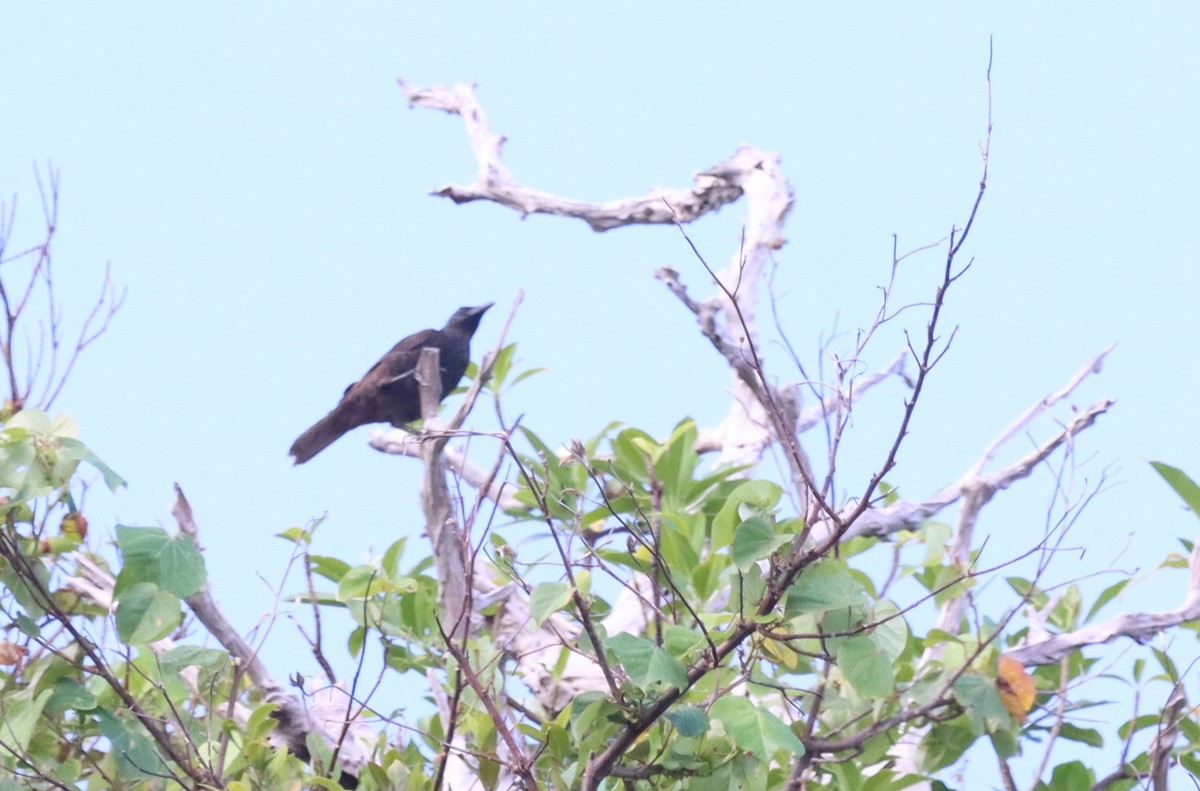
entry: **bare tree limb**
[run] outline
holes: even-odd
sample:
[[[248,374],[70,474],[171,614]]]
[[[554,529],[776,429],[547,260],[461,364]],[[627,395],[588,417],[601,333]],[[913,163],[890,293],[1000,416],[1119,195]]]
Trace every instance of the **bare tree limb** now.
[[[486,200],[512,208],[523,216],[538,213],[583,219],[596,232],[634,224],[671,224],[691,221],[738,199],[742,193],[742,187],[725,176],[720,166],[695,175],[695,187],[688,189],[653,189],[646,196],[594,204],[567,199],[545,192],[527,188],[515,183],[501,159],[501,150],[506,138],[492,131],[485,114],[474,95],[474,85],[458,84],[451,88],[440,86],[421,88],[411,86],[402,79],[398,81],[410,105],[439,110],[462,117],[478,167],[476,181],[469,185],[446,185],[432,193],[463,203],[478,200]]]
[[[1069,632],[1048,636],[1040,635],[1040,639],[1028,641],[1004,653],[1024,665],[1051,664],[1087,646],[1107,643],[1120,638],[1128,638],[1140,643],[1156,637],[1164,631],[1200,618],[1200,542],[1196,542],[1189,559],[1190,578],[1184,601],[1177,609],[1153,612],[1122,613],[1106,621]]]
[[[1158,730],[1148,751],[1151,783],[1154,791],[1169,791],[1168,773],[1171,763],[1171,754],[1179,734],[1181,721],[1184,717],[1187,701],[1182,681],[1177,681],[1174,686],[1162,712]]]
[[[1055,450],[1090,426],[1116,402],[1112,399],[1103,399],[1075,415],[1052,437],[1013,463],[991,474],[982,472],[1001,446],[1029,425],[1033,418],[1048,412],[1051,406],[1073,393],[1088,375],[1098,372],[1105,357],[1114,347],[1109,346],[1085,363],[1061,389],[1048,395],[1027,410],[1004,429],[989,445],[981,457],[956,480],[928,499],[920,501],[902,499],[884,507],[870,509],[862,514],[846,532],[846,536],[870,535],[882,537],[903,530],[915,529],[924,521],[956,502],[970,491],[983,498],[983,504],[997,493],[1028,475]],[[822,523],[813,534],[818,538],[831,527]],[[844,514],[849,513],[851,506],[843,508]]]
[[[476,488],[484,487],[484,496],[493,501],[502,509],[507,511],[516,510],[524,506],[516,497],[517,486],[509,482],[490,480],[490,473],[467,456],[465,450],[453,445],[447,445],[444,454],[447,469],[454,475]],[[392,429],[373,432],[368,443],[375,449],[389,454],[421,459],[420,437],[401,431]]]
[[[371,729],[360,721],[346,722],[346,693],[339,687],[329,685],[314,692],[314,704],[310,710],[271,675],[257,657],[257,652],[246,642],[223,614],[212,596],[210,588],[206,582],[202,590],[184,600],[196,617],[228,652],[240,671],[245,673],[269,702],[276,704],[279,726],[278,734],[293,754],[303,757],[308,756],[307,733],[315,731],[332,747],[343,741],[339,754],[344,770],[356,777],[369,759],[369,746],[373,740]],[[189,537],[200,551],[198,530],[191,507],[180,486],[175,484],[176,499],[171,509],[181,533]],[[347,741],[343,737],[348,733],[352,737]]]

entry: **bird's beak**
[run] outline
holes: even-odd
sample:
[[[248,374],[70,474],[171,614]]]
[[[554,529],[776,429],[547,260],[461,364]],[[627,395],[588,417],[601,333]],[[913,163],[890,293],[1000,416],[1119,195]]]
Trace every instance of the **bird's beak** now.
[[[473,315],[481,315],[494,305],[493,301],[485,304],[475,307],[470,310]]]

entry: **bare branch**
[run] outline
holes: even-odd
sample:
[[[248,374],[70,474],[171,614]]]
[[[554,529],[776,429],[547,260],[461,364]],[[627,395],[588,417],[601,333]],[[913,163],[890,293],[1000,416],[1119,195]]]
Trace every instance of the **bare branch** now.
[[[449,444],[444,450],[444,456],[448,470],[478,490],[481,486],[485,496],[496,503],[503,510],[510,511],[523,507],[515,495],[518,488],[510,482],[493,480],[489,483],[490,473],[468,457],[464,449]],[[397,429],[374,431],[368,441],[372,448],[385,453],[406,456],[421,459],[421,438]],[[476,432],[460,432],[457,436],[477,436]]]
[[[1074,391],[1088,375],[1098,371],[1102,359],[1112,349],[1111,345],[1086,363],[1060,390],[1045,397],[1005,428],[989,445],[982,456],[955,481],[930,498],[922,501],[903,499],[885,507],[871,509],[863,513],[846,532],[846,536],[866,535],[883,536],[903,530],[915,529],[923,521],[956,502],[968,491],[987,496],[984,502],[1016,481],[1026,477],[1056,449],[1090,426],[1116,402],[1112,399],[1104,399],[1077,414],[1052,437],[1013,463],[991,474],[984,474],[983,469],[995,456],[1000,447],[1028,425],[1031,420]],[[830,526],[825,525],[813,533],[819,542]],[[843,516],[850,513],[851,505],[843,509]]]
[[[354,738],[341,747],[340,755],[344,769],[355,776],[365,765],[369,755],[365,746],[371,736],[361,722],[346,723],[345,692],[328,684],[326,690],[314,692],[316,703],[311,714],[302,703],[271,675],[258,659],[256,651],[246,642],[223,614],[206,582],[202,590],[184,600],[196,617],[229,653],[240,672],[244,672],[269,701],[278,706],[279,734],[294,755],[308,756],[306,742],[307,734],[315,730],[332,747],[339,742],[348,726]],[[191,507],[180,486],[175,484],[176,498],[171,511],[177,522],[181,534],[188,536],[200,551],[198,530]]]
[[[1178,608],[1166,611],[1122,613],[1106,621],[1073,631],[1047,636],[1043,633],[1031,642],[1027,637],[1023,644],[1005,653],[1024,665],[1040,665],[1053,663],[1087,646],[1107,643],[1120,638],[1129,638],[1141,644],[1166,630],[1200,618],[1200,540],[1194,546],[1189,559],[1189,583],[1184,600]]]
[[[1182,681],[1177,680],[1162,712],[1158,730],[1148,751],[1151,783],[1154,791],[1169,791],[1168,770],[1172,761],[1172,752],[1180,731],[1180,723],[1184,718],[1184,712],[1187,706],[1187,701]]]
[[[440,110],[463,118],[471,147],[478,164],[477,180],[469,185],[446,185],[432,193],[463,203],[485,199],[511,208],[525,216],[538,213],[583,219],[597,233],[632,224],[671,224],[691,221],[738,199],[742,193],[742,187],[727,176],[721,165],[695,175],[695,186],[690,189],[652,189],[646,196],[598,203],[581,202],[521,186],[513,181],[508,170],[501,161],[501,151],[505,138],[492,131],[482,108],[475,98],[473,85],[458,84],[451,88],[440,86],[418,89],[398,79],[410,105]]]
[[[36,171],[45,230],[39,243],[12,255],[5,255],[16,215],[15,198],[7,218],[0,217],[0,264],[6,265],[5,277],[0,277],[0,350],[7,380],[11,410],[16,411],[32,403],[47,411],[58,398],[82,352],[105,333],[124,300],[125,291],[116,287],[111,275],[111,265],[106,264],[99,294],[81,325],[73,345],[64,341],[64,314],[57,300],[52,244],[58,227],[59,172],[48,164],[46,180]],[[27,312],[34,297],[45,299],[44,318],[30,322]],[[28,267],[23,284],[14,284],[11,265],[24,261]],[[25,363],[19,363],[17,349],[22,342],[25,347]]]

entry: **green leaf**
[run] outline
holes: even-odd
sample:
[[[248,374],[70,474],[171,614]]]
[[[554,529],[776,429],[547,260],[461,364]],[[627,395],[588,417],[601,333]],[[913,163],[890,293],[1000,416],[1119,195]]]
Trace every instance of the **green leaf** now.
[[[141,582],[128,587],[117,599],[118,605],[115,618],[118,635],[123,642],[133,645],[152,642],[168,635],[183,621],[179,599],[169,592],[161,590],[154,583]]]
[[[742,755],[735,755],[731,760],[717,767],[707,776],[702,776],[689,779],[684,787],[689,791],[768,791],[768,773],[764,771],[760,761],[752,756]]]
[[[233,665],[227,651],[185,645],[176,647],[164,653],[159,661],[164,676],[178,675],[191,666],[197,669],[196,683],[198,688],[207,689],[211,687],[213,680],[229,670]]]
[[[711,554],[702,562],[697,565],[690,576],[690,581],[700,601],[706,601],[715,593],[722,588],[723,580],[723,573],[729,566],[731,561],[726,552],[718,554]]]
[[[1175,491],[1194,513],[1200,516],[1200,487],[1180,469],[1171,466],[1160,462],[1150,462],[1154,468]]]
[[[135,584],[147,582],[180,598],[191,596],[202,589],[206,578],[203,559],[191,538],[185,535],[168,536],[161,528],[146,528],[117,525],[117,541],[124,563],[117,580],[114,592],[118,595],[125,589]]]
[[[667,711],[664,716],[674,725],[681,736],[688,737],[693,737],[702,735],[710,730],[708,718],[701,709],[691,706],[678,706]]]
[[[880,649],[873,638],[866,636],[856,636],[840,641],[837,653],[837,663],[847,681],[861,697],[868,699],[884,698],[891,694],[895,687],[895,678],[892,664],[887,654]]]
[[[381,568],[389,579],[392,580],[399,576],[399,561],[403,553],[406,543],[406,538],[402,537],[391,544],[385,552],[380,563]]]
[[[686,504],[691,486],[693,473],[699,462],[699,457],[694,448],[698,432],[694,422],[688,419],[681,422],[675,429],[664,445],[663,451],[656,461],[654,467],[656,477],[663,488],[664,499],[668,508]]]
[[[39,719],[45,706],[55,692],[51,689],[44,690],[35,697],[31,687],[15,693],[10,692],[5,695],[3,709],[3,720],[0,724],[0,755],[7,753],[22,759],[37,728]]]
[[[870,776],[863,779],[862,791],[902,791],[921,782],[920,777],[907,773],[899,773],[889,768],[880,768],[880,770]],[[851,771],[859,771],[859,767],[852,764],[846,764],[845,767]],[[884,759],[886,752],[880,756],[880,760]]]
[[[674,624],[668,624],[663,631],[663,639],[664,647],[671,655],[684,661],[693,653],[708,646],[704,636],[697,630]]]
[[[45,706],[49,712],[58,714],[68,710],[81,711],[89,711],[95,708],[97,704],[97,698],[82,684],[74,679],[64,677],[57,680],[54,685],[51,697]]]
[[[1081,728],[1069,722],[1063,721],[1060,727],[1060,734],[1062,738],[1083,743],[1096,748],[1103,747],[1103,738],[1099,731],[1089,728]]]
[[[294,543],[305,543],[306,545],[310,543],[310,537],[308,531],[298,526],[294,526],[276,534],[276,536]]]
[[[655,445],[653,438],[641,430],[630,428],[619,432],[612,442],[612,448],[614,455],[614,470],[622,480],[643,483],[649,482],[648,454],[645,449],[647,445]]]
[[[69,437],[60,437],[59,441],[65,453],[75,460],[86,462],[100,472],[109,490],[114,492],[119,488],[127,486],[127,482],[80,441]]]
[[[1016,756],[1020,753],[1019,726],[1010,718],[1008,727],[999,724],[989,735],[993,748],[998,756],[1002,758],[1011,758]]]
[[[582,597],[588,597],[591,591],[592,577],[591,572],[585,568],[575,570],[574,577],[575,583]]]
[[[1022,597],[1028,597],[1031,603],[1040,609],[1045,606],[1049,600],[1049,596],[1043,591],[1038,588],[1030,581],[1021,577],[1011,576],[1006,578],[1006,581],[1016,594]]]
[[[958,718],[950,722],[936,723],[922,739],[917,752],[918,765],[925,771],[932,773],[956,763],[976,739],[977,735],[967,724],[965,718]]]
[[[783,492],[779,486],[770,481],[744,481],[731,491],[713,521],[713,534],[712,539],[714,548],[720,548],[728,545],[732,539],[734,528],[743,521],[751,516],[766,514],[778,504]]]
[[[1200,756],[1193,752],[1176,753],[1180,764],[1193,778],[1200,777]]]
[[[36,585],[30,586],[23,575],[17,573],[11,565],[5,564],[0,568],[0,585],[12,593],[16,600],[25,610],[30,617],[39,618],[45,614],[44,604],[46,600],[43,592],[49,589],[50,575],[49,568],[40,562],[31,562],[28,567],[36,579]]]
[[[683,664],[649,640],[626,633],[621,633],[605,639],[605,646],[617,659],[632,682],[641,689],[649,691],[655,684],[659,683],[681,690],[686,689],[688,684],[686,670]]]
[[[861,775],[859,761],[849,765],[832,762],[828,769],[834,782],[831,786],[839,791],[864,791],[866,779]]]
[[[967,673],[956,680],[953,689],[955,698],[964,706],[977,733],[990,733],[999,728],[1007,728],[1011,726],[1011,719],[1003,705],[994,680],[975,673]]]
[[[517,375],[511,384],[514,386],[528,378],[551,369],[548,367],[535,367],[526,370]]]
[[[1171,682],[1174,683],[1180,679],[1180,674],[1174,661],[1166,652],[1156,648],[1150,649]]]
[[[137,721],[128,721],[115,715],[106,709],[99,709],[96,713],[101,734],[111,742],[111,754],[115,759],[119,776],[126,779],[137,779],[151,776],[150,772],[161,773],[164,768],[149,736]]]
[[[271,715],[279,708],[275,703],[263,703],[254,708],[247,720],[244,732],[248,741],[263,739],[278,726],[279,721]]]
[[[583,693],[575,697],[569,706],[570,730],[580,750],[587,751],[595,748],[604,742],[617,723],[621,722],[621,714],[613,702],[601,693],[592,691]]]
[[[1131,580],[1125,579],[1117,582],[1105,589],[1097,598],[1089,610],[1084,622],[1090,622],[1091,620],[1103,606],[1116,597],[1127,587]]]
[[[381,577],[379,570],[376,566],[368,564],[362,564],[351,569],[342,576],[338,584],[337,597],[340,602],[346,603],[367,598],[384,592],[386,588],[386,583]]]
[[[740,578],[731,591],[731,597],[727,608],[733,612],[739,613],[742,617],[753,617],[754,612],[766,589],[766,581],[762,569],[756,564],[752,564],[745,572],[741,572]]]
[[[787,594],[787,609],[788,615],[809,612],[817,612],[863,605],[866,601],[866,591],[843,562],[833,559],[824,559],[804,569]]]
[[[511,369],[516,348],[516,343],[503,346],[497,354],[492,366],[492,382],[493,386],[497,391],[502,386],[508,375]],[[478,375],[477,370],[473,377]]]
[[[708,475],[692,482],[689,497],[690,503],[694,503],[699,498],[707,493],[711,489],[720,485],[729,486],[738,482],[729,480],[740,473],[753,467],[753,464],[723,467]]]
[[[315,555],[309,555],[309,568],[315,573],[335,583],[339,583],[352,567],[346,562],[334,557]]]
[[[55,778],[69,788],[74,788],[82,775],[82,762],[77,758],[69,758],[54,765],[53,773]]]
[[[1156,713],[1141,715],[1124,723],[1118,728],[1118,736],[1123,740],[1128,739],[1131,732],[1137,732],[1149,728],[1158,728],[1161,724],[1160,715]]]
[[[767,557],[775,548],[776,534],[771,524],[761,517],[751,517],[740,524],[735,531],[732,542],[732,558],[738,569],[744,572],[759,560]]]
[[[670,513],[664,514],[659,533],[659,549],[666,567],[674,579],[682,579],[691,574],[699,560],[699,554],[690,529],[697,521],[701,524],[701,539],[702,537],[703,516],[699,514],[686,515]]]
[[[1078,760],[1055,766],[1049,786],[1057,791],[1091,791],[1096,781],[1094,773]]]
[[[572,599],[572,590],[570,586],[561,582],[545,582],[537,585],[532,592],[530,598],[530,612],[536,625],[540,626],[553,614],[565,608]]]
[[[26,614],[22,613],[17,615],[15,622],[16,626],[23,634],[36,639],[40,636],[41,630],[37,623]]]
[[[872,629],[870,634],[876,645],[893,662],[898,659],[906,647],[909,633],[906,622],[899,614],[899,608],[890,601],[882,600],[875,604],[870,618],[871,622],[879,624]]]
[[[1082,599],[1080,591],[1077,585],[1069,585],[1060,593],[1058,601],[1051,611],[1049,621],[1063,631],[1072,631],[1078,628],[1078,615],[1082,605]]]
[[[21,489],[30,468],[36,466],[37,453],[32,439],[27,431],[13,427],[10,422],[0,433],[0,487],[15,489]],[[22,500],[29,496],[37,496],[38,492],[27,492],[13,499]]]
[[[741,750],[751,753],[760,760],[769,760],[779,749],[784,749],[795,755],[804,755],[804,746],[790,728],[766,708],[754,705],[748,698],[738,695],[726,695],[717,699],[709,711],[709,715],[722,723],[726,732]]]
[[[52,419],[39,409],[30,408],[14,414],[0,432],[0,486],[18,490],[12,498],[17,501],[48,494],[55,490],[63,488],[74,474],[80,461],[86,461],[101,472],[107,485],[112,489],[124,485],[124,481],[93,454],[78,439],[78,429],[69,415],[61,414]]]

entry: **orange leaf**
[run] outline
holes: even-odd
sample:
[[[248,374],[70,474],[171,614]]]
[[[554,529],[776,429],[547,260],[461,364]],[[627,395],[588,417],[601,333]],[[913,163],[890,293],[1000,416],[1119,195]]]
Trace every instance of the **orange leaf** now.
[[[0,642],[0,665],[19,665],[29,652],[27,648],[5,640]]]
[[[997,687],[1003,705],[1013,718],[1022,725],[1027,721],[1027,712],[1032,708],[1036,694],[1036,683],[1025,671],[1022,665],[1010,657],[1001,656],[998,666]]]

